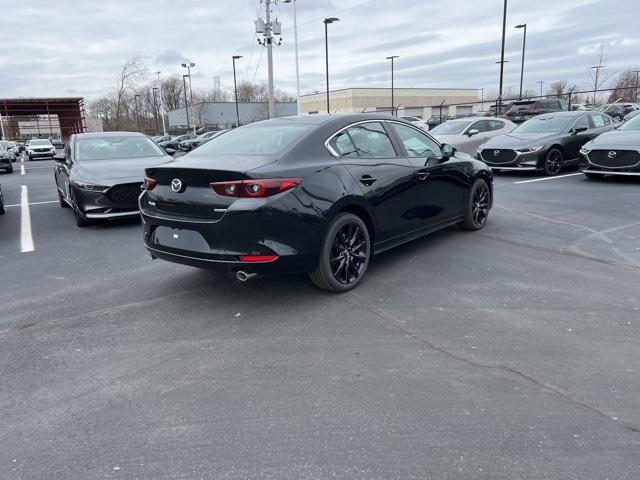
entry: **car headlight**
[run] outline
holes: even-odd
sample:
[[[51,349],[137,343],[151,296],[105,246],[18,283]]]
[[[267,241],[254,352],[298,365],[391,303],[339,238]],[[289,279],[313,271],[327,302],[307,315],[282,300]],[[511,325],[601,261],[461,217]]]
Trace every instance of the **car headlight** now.
[[[73,185],[78,188],[89,191],[95,192],[99,192],[103,193],[107,191],[110,187],[101,185],[78,181],[73,181]]]
[[[533,146],[531,147],[518,149],[517,151],[520,153],[531,153],[536,152],[543,149],[545,147],[543,146]]]
[[[583,145],[580,150],[580,153],[583,155],[588,155],[591,151],[591,149],[585,145]]]

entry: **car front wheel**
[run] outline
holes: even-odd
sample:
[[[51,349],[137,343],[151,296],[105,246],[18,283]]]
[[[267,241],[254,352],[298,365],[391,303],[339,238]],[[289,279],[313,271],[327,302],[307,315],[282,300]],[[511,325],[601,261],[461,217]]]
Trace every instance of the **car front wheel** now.
[[[354,288],[360,283],[368,267],[372,250],[370,236],[364,221],[359,217],[350,213],[341,213],[330,223],[321,248],[317,266],[308,276],[318,288],[334,292],[345,292]]]
[[[474,183],[471,189],[465,217],[458,225],[464,230],[474,231],[483,228],[486,223],[491,205],[491,191],[488,184],[484,179],[478,178]]]
[[[551,148],[547,153],[545,157],[544,166],[544,173],[548,176],[553,176],[557,175],[561,172],[563,165],[563,155],[561,151],[556,148]]]

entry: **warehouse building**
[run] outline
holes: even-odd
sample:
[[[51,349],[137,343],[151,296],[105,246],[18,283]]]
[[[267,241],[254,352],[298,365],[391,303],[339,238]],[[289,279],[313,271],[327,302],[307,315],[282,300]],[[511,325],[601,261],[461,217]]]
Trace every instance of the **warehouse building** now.
[[[394,102],[400,116],[415,116],[426,119],[434,115],[439,115],[442,107],[442,116],[457,117],[470,115],[478,110],[478,89],[440,88],[394,88]],[[391,112],[391,88],[346,88],[330,91],[330,105],[331,113]],[[300,96],[300,112],[306,114],[326,113],[326,92],[322,92]]]
[[[189,108],[189,126],[229,128],[236,125],[236,109],[235,102],[201,102]],[[264,102],[238,102],[240,124],[244,125],[269,118],[268,111],[268,104]],[[185,107],[168,111],[169,126],[172,131],[187,130],[187,113]],[[297,107],[295,102],[275,102],[275,117],[297,115]]]

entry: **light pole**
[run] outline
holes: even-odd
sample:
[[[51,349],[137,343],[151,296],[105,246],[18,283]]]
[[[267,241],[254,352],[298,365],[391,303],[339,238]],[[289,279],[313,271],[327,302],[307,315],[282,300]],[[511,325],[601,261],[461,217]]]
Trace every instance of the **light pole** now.
[[[158,80],[158,85],[160,89],[159,92],[159,106],[161,109],[163,105],[162,98],[162,92],[161,87],[162,85],[160,81],[160,75],[161,71],[157,71],[156,73]],[[163,129],[163,135],[166,136],[167,134],[165,123],[164,113],[162,111],[161,113]]]
[[[330,105],[329,82],[329,72],[328,49],[328,24],[330,24],[339,21],[339,18],[333,17],[328,17],[323,20],[325,27],[325,53],[326,75],[326,93],[327,113],[330,114]]]
[[[135,107],[136,113],[137,131],[140,132],[140,125],[139,110],[138,101],[140,97],[138,94],[135,94],[134,97]]]
[[[159,131],[159,123],[158,119],[159,113],[157,101],[158,94],[159,88],[157,87],[153,87],[152,90],[153,94],[154,112],[156,127],[156,135],[158,135]]]
[[[391,60],[391,114],[394,115],[395,108],[394,97],[394,59],[399,58],[399,56],[395,55],[393,56],[386,57],[387,60]]]
[[[238,59],[242,58],[242,56],[237,55],[233,55],[235,56],[232,56],[233,66],[234,83],[235,101],[236,113],[237,121],[236,126],[239,127],[240,125],[239,113],[238,100],[238,95],[236,79],[236,72],[235,61]]]
[[[293,3],[294,28],[294,35],[295,53],[296,75],[297,97],[297,113],[300,114],[300,87],[299,64],[298,46],[297,25],[296,4],[296,0],[284,0],[283,4],[284,3]]]
[[[638,103],[638,96],[639,80],[639,76],[640,70],[635,70],[634,72],[636,76],[635,89],[635,91],[634,102]]]
[[[500,70],[499,89],[498,104],[496,110],[496,115],[497,117],[502,106],[503,81],[504,67],[505,60],[504,59],[505,42],[506,28],[507,4],[507,0],[504,0],[503,17],[502,34],[501,51]]]
[[[544,96],[543,95],[543,87],[544,81],[539,81],[537,82],[540,86],[540,97]]]
[[[196,65],[195,63],[191,62],[189,63],[181,63],[182,67],[187,68],[189,81],[189,96],[191,105],[193,108],[193,100],[192,87],[191,74],[190,69]],[[195,122],[194,121],[193,132],[195,135],[196,127]]]
[[[523,40],[522,55],[521,72],[520,81],[519,100],[522,100],[523,80],[524,65],[525,55],[526,37],[527,29],[527,24],[520,24],[515,26],[516,29],[523,29]]]
[[[189,76],[187,75],[183,75],[183,88],[185,107],[187,126],[187,131],[190,130],[189,113],[187,99],[186,87],[186,83],[185,78]]]
[[[505,63],[509,63],[509,60],[504,60],[503,58],[503,60],[495,62],[496,64],[500,64],[501,65],[500,69],[501,73],[500,92],[498,98],[496,102],[495,117],[496,117],[501,114],[502,106],[502,77],[503,67]]]
[[[593,100],[593,105],[595,108],[596,104],[596,98],[598,87],[599,75],[600,69],[604,67],[604,65],[600,64],[596,66],[592,66],[591,68],[596,70],[595,79],[594,89]]]

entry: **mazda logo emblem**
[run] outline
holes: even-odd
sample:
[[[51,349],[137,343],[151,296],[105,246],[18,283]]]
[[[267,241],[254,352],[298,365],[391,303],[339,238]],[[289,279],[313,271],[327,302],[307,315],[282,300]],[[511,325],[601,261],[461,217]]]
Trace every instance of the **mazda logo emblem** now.
[[[500,150],[494,150],[493,153],[494,156],[497,157],[500,155]]]
[[[613,159],[617,156],[617,152],[615,151],[609,151],[608,153],[608,157],[609,159]]]
[[[173,179],[171,182],[171,187],[172,191],[178,193],[182,191],[183,189],[183,182],[179,179]]]

